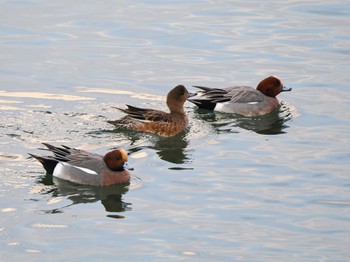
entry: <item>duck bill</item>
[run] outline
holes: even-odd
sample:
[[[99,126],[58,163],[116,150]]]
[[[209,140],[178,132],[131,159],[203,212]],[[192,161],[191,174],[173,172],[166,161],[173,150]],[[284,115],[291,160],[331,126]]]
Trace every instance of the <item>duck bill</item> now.
[[[287,92],[292,90],[292,88],[289,88],[285,86],[284,85],[281,91],[282,92]]]
[[[188,93],[188,98],[193,97],[197,95],[197,93]]]
[[[127,170],[132,170],[130,171],[134,170],[134,168],[129,166],[128,162],[125,162],[123,166],[123,168]]]

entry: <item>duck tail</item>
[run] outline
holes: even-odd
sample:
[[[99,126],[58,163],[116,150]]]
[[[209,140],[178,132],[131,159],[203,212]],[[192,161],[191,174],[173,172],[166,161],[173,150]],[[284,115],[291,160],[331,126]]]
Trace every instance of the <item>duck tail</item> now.
[[[134,126],[138,124],[138,121],[130,116],[128,114],[120,119],[116,120],[109,120],[106,122],[113,125],[118,129],[133,129]]]
[[[57,159],[58,160],[67,161],[66,156],[70,155],[72,153],[70,152],[71,148],[63,145],[61,146],[63,147],[58,147],[51,145],[47,143],[41,143],[47,147],[48,148],[43,150],[46,150],[51,151],[55,156]]]
[[[197,106],[202,109],[210,110],[214,110],[214,109],[216,105],[217,104],[210,101],[211,100],[200,99],[196,99],[192,98],[194,99],[188,99],[188,101],[193,103]]]
[[[200,86],[193,86],[193,87],[201,89],[201,91],[193,93],[192,96],[187,99],[190,102],[194,104],[201,109],[214,110],[216,103],[213,103],[210,99],[206,99],[205,95],[208,91],[212,90],[212,88]]]
[[[199,107],[200,108],[210,110],[214,110],[217,104],[217,103],[221,103],[225,102],[230,101],[230,97],[227,95],[227,91],[223,89],[217,88],[213,88],[201,86],[192,86],[199,89],[202,91],[197,92],[196,95],[188,99],[188,101],[193,103]]]
[[[58,161],[53,158],[49,156],[45,157],[40,156],[29,153],[28,153],[30,156],[36,159],[41,163],[48,174],[52,174],[53,173],[56,166],[58,162]]]
[[[124,124],[120,122],[122,121],[119,120],[108,120],[107,123],[111,124],[118,128],[125,128]]]

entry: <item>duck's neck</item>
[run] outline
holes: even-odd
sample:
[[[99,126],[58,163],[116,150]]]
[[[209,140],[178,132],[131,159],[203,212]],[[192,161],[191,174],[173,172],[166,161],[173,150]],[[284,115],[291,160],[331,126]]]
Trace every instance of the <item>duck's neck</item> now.
[[[173,105],[169,103],[167,103],[169,110],[171,114],[185,114],[184,108],[182,103],[182,105],[177,104],[175,105]]]
[[[183,108],[179,109],[173,109],[169,108],[171,114],[185,114],[185,112]]]

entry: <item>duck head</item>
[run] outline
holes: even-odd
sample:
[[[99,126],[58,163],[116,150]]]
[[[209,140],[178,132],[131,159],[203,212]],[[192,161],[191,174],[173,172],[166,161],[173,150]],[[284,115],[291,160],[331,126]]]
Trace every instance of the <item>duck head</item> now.
[[[257,89],[265,95],[271,97],[276,97],[280,92],[291,91],[292,89],[293,88],[288,88],[283,85],[281,81],[281,80],[276,77],[272,76],[268,77],[263,80],[258,84]]]
[[[128,161],[128,157],[127,152],[123,149],[116,149],[105,154],[105,155],[103,158],[104,161],[108,168],[113,171],[122,171],[126,169],[132,170],[133,169],[129,167],[127,161]]]
[[[167,97],[166,102],[170,110],[170,112],[179,112],[184,113],[184,109],[183,106],[187,99],[191,96],[192,96],[185,87],[186,86],[180,85],[178,85],[172,89],[167,95]]]

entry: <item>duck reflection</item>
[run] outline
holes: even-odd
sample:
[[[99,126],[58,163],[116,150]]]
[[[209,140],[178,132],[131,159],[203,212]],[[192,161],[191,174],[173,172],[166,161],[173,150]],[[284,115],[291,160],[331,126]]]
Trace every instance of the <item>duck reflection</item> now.
[[[201,119],[206,121],[210,123],[218,133],[224,133],[239,132],[235,128],[237,127],[253,131],[259,134],[263,134],[274,135],[286,133],[285,129],[289,127],[286,123],[292,119],[292,114],[288,107],[283,105],[277,110],[269,114],[261,116],[249,117],[242,116],[233,114],[221,113],[200,109],[195,109],[195,111]]]
[[[183,132],[175,136],[166,138],[164,137],[160,137],[156,142],[152,148],[156,151],[158,155],[162,160],[176,164],[182,164],[190,161],[190,158],[188,157],[188,153],[186,150],[187,145],[188,147],[188,142],[186,138],[186,134],[187,133]]]
[[[118,185],[107,186],[101,187],[96,186],[80,185],[48,175],[46,175],[40,179],[39,179],[38,183],[47,187],[40,193],[45,194],[50,194],[54,197],[58,197],[62,196],[65,197],[72,202],[71,204],[58,208],[46,211],[48,213],[62,213],[64,208],[74,205],[79,204],[93,203],[98,201],[102,201],[101,202],[107,212],[123,212],[131,210],[131,203],[127,203],[123,201],[122,196],[128,192],[129,188],[129,183]],[[122,216],[107,215],[110,217],[115,217],[122,218]]]
[[[187,132],[184,131],[174,136],[170,137],[164,137],[156,135],[151,134],[147,134],[131,131],[125,131],[123,133],[131,144],[128,146],[128,150],[131,154],[141,150],[144,148],[149,148],[154,150],[162,160],[172,163],[177,164],[183,164],[191,161],[191,159],[188,150],[186,149],[189,143],[186,136]]]

